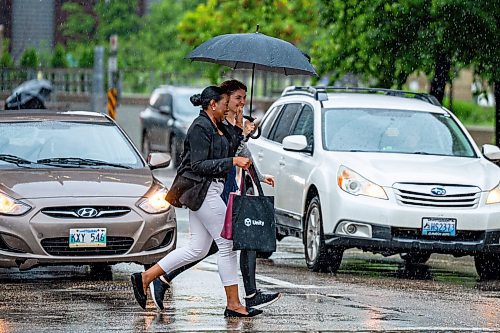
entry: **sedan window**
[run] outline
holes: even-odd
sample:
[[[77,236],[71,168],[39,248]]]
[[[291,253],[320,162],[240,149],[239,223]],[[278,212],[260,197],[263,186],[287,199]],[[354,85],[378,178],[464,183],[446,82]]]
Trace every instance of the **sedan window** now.
[[[89,159],[95,161],[94,165],[85,165],[89,167],[95,167],[97,162],[102,162],[99,167],[113,167],[113,165],[121,165],[126,167],[139,168],[145,167],[143,162],[124,135],[115,125],[108,123],[89,123],[54,121],[46,121],[44,122],[32,122],[0,123],[0,154],[15,156],[31,162],[35,162],[50,159]],[[0,168],[13,168],[15,164],[0,161]]]
[[[447,114],[402,110],[360,109],[324,109],[322,117],[323,145],[326,150],[337,151],[351,151],[424,154],[469,157],[476,157],[473,147],[465,135],[454,120]]]

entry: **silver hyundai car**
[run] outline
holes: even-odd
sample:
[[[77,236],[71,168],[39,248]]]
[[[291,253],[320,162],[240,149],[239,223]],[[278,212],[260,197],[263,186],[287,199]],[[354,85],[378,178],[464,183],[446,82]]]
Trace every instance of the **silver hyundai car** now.
[[[17,267],[25,269],[40,265],[89,265],[95,269],[102,269],[119,262],[133,262],[150,266],[176,247],[176,218],[174,210],[165,199],[167,188],[153,176],[152,170],[167,166],[171,160],[168,154],[150,154],[146,163],[126,135],[111,118],[98,113],[77,111],[57,112],[42,110],[0,111],[0,267]]]

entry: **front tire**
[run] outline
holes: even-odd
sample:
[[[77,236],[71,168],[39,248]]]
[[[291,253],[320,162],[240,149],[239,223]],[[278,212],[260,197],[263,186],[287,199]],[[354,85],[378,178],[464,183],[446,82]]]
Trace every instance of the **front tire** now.
[[[401,253],[400,256],[405,262],[406,264],[411,265],[419,264],[423,264],[428,261],[431,255],[431,253],[425,252],[420,253],[414,252],[410,252],[406,253]]]
[[[478,254],[474,256],[474,259],[476,270],[481,280],[494,280],[499,279],[500,275],[500,256],[493,254]]]
[[[322,218],[320,201],[318,196],[316,196],[310,201],[305,219],[304,228],[304,243],[306,264],[309,269],[314,272],[320,272],[327,273],[329,272],[336,273],[340,266],[344,249],[336,247],[329,247],[325,244],[324,237]]]

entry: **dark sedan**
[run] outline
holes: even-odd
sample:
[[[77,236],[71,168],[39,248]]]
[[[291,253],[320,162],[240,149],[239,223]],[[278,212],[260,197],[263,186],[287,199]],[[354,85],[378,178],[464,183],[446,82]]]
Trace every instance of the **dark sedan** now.
[[[176,167],[180,164],[183,145],[187,130],[192,122],[199,114],[199,108],[193,106],[190,101],[190,97],[195,94],[201,93],[202,88],[168,86],[167,85],[158,87],[154,90],[150,98],[149,106],[140,114],[141,124],[141,133],[142,151],[145,157],[152,151],[165,152],[170,153],[172,160],[172,164]]]

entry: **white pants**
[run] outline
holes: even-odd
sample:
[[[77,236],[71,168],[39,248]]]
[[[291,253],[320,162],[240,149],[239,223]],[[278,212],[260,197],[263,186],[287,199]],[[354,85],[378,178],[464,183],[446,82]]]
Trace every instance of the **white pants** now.
[[[225,239],[220,236],[224,222],[226,206],[220,196],[224,187],[223,183],[212,182],[209,188],[205,199],[202,205],[198,211],[189,211],[190,239],[189,245],[175,250],[171,252],[157,263],[167,273],[171,272],[176,269],[190,263],[204,258],[210,249],[213,239],[218,247],[218,270],[223,286],[238,285],[237,268],[237,252],[232,250],[233,242]]]

